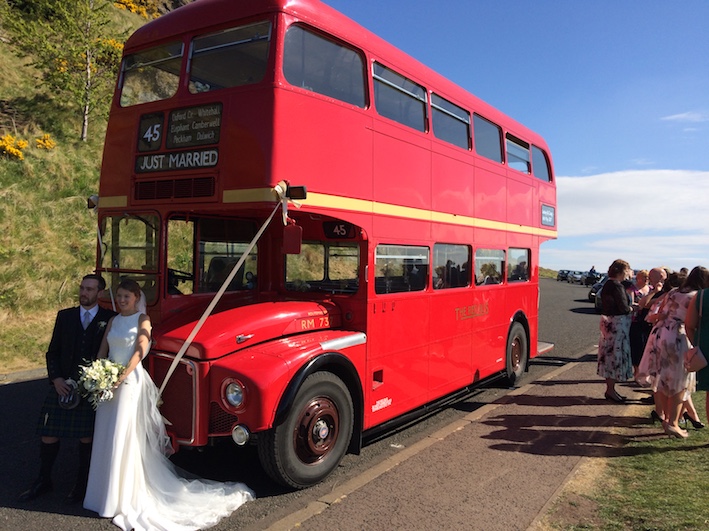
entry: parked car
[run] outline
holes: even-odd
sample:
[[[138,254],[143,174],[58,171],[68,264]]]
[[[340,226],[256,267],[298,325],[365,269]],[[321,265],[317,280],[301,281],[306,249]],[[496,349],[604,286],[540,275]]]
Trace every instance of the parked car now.
[[[556,279],[558,281],[566,281],[568,277],[569,271],[570,270],[568,270],[563,269],[558,271]]]
[[[596,272],[592,272],[588,271],[590,272],[586,272],[582,275],[581,282],[584,286],[591,286],[600,281],[602,275]]]
[[[607,279],[607,275],[603,275],[599,281],[594,284],[589,291],[588,297],[590,302],[595,302],[597,294],[600,292]]]
[[[581,284],[582,280],[583,272],[581,271],[570,271],[567,277],[567,281],[570,283],[577,283]]]

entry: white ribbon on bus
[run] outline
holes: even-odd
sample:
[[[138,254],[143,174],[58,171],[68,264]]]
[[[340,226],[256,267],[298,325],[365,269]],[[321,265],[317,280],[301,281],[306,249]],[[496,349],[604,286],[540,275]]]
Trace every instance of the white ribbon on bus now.
[[[195,337],[223,295],[226,289],[273,218],[279,207],[283,208],[283,222],[285,226],[288,221],[288,201],[292,202],[295,206],[299,208],[300,204],[291,200],[286,196],[287,184],[285,181],[281,181],[272,189],[278,198],[278,202],[270,215],[256,234],[217,292],[175,357],[165,377],[159,390],[159,396],[161,396],[167,384],[178,364],[193,341]]]

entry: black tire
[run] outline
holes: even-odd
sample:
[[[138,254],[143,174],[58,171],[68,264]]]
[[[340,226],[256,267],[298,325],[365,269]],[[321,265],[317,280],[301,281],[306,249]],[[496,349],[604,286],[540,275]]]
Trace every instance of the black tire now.
[[[258,453],[263,468],[273,480],[283,485],[300,489],[319,483],[336,468],[346,453],[352,435],[354,414],[352,398],[345,384],[335,375],[325,372],[317,372],[307,377],[296,395],[293,405],[285,421],[280,425],[258,436]]]
[[[529,348],[527,336],[524,327],[518,321],[512,324],[508,337],[506,353],[506,379],[511,387],[519,383],[526,369],[529,358]]]

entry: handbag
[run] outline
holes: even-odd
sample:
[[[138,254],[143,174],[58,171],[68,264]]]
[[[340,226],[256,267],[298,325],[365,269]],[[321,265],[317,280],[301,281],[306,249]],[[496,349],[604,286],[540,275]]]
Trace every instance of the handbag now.
[[[685,358],[684,365],[688,373],[689,372],[696,372],[706,367],[708,364],[707,360],[703,354],[698,346],[690,349],[685,353]]]
[[[698,347],[701,327],[702,317],[703,298],[704,290],[702,290],[700,295],[699,310],[699,321],[697,329],[697,333],[695,339],[697,346],[689,349],[685,354],[684,363],[685,369],[689,372],[696,372],[708,366],[708,363],[699,346]]]

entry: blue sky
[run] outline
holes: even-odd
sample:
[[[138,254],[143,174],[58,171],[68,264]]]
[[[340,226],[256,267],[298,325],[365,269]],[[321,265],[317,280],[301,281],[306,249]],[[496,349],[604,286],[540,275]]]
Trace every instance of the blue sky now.
[[[635,268],[709,266],[709,1],[625,0],[436,0],[324,0],[325,2],[435,70],[545,137],[552,151],[558,187],[559,240],[543,244],[540,259],[542,267],[586,270],[592,265],[603,271],[616,258],[624,258]]]

